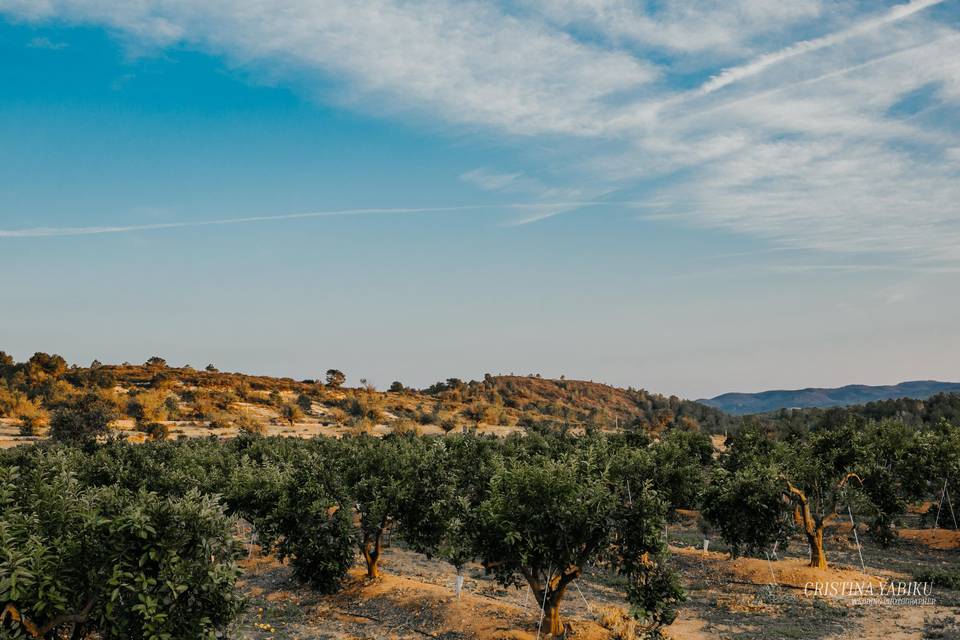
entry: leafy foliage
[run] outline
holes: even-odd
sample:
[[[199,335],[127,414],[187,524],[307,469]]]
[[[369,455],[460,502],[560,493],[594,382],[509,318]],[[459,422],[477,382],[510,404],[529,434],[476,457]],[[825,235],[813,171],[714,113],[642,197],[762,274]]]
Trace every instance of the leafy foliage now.
[[[100,395],[93,393],[88,393],[73,404],[55,412],[51,421],[51,433],[52,437],[59,440],[83,442],[93,440],[98,436],[106,434],[109,428],[109,424],[119,416],[116,406]]]
[[[118,487],[84,487],[70,470],[70,457],[56,452],[38,456],[28,470],[9,465],[0,469],[0,557],[0,598],[15,610],[18,621],[11,621],[13,637],[45,636],[61,629],[72,629],[76,638],[95,633],[102,639],[212,638],[238,613],[243,602],[233,586],[239,573],[235,563],[239,549],[231,534],[232,523],[214,498],[191,491],[180,497],[166,497],[143,490],[134,492]]]
[[[856,505],[859,512],[872,515],[871,531],[881,543],[888,544],[895,536],[894,526],[905,511],[907,504],[933,494],[958,457],[958,429],[944,423],[932,429],[913,429],[900,422],[888,420],[870,423],[856,418],[841,424],[817,428],[807,433],[793,432],[778,440],[755,423],[743,429],[728,441],[729,448],[711,478],[704,495],[703,515],[721,530],[721,534],[736,552],[744,550],[752,553],[767,548],[787,531],[789,513],[807,537],[813,551],[811,565],[826,566],[823,544],[823,528],[832,519]]]
[[[734,557],[746,553],[753,555],[772,548],[775,542],[784,547],[793,528],[783,503],[783,483],[778,476],[777,468],[771,465],[751,464],[735,470],[719,467],[714,470],[704,494],[702,514],[705,519],[719,529],[721,537],[729,546]]]
[[[680,429],[670,429],[653,448],[653,472],[656,486],[663,492],[671,511],[681,507],[691,509],[697,506],[708,473],[712,465],[713,447],[708,436],[700,432]]]
[[[925,582],[937,587],[942,587],[955,590],[960,590],[960,570],[954,569],[925,569],[914,574],[914,580],[918,582]]]
[[[253,465],[248,461],[240,468],[232,483],[235,492],[231,499],[238,511],[246,515],[255,524],[262,543],[276,547],[281,558],[289,558],[295,576],[323,592],[333,592],[339,587],[354,559],[354,525],[349,503],[338,476],[322,458],[313,455],[294,467],[275,462]]]
[[[615,472],[604,461],[613,453],[607,441],[585,441],[581,446],[557,458],[535,455],[507,460],[493,478],[489,496],[479,505],[479,524],[473,538],[476,552],[500,583],[519,585],[525,580],[544,609],[551,635],[564,633],[558,607],[567,587],[591,566],[607,558],[628,578],[628,595],[637,616],[647,621],[652,631],[676,617],[672,605],[682,598],[682,591],[663,559],[666,551],[662,535],[666,507],[648,479],[633,477],[632,491],[619,470]]]

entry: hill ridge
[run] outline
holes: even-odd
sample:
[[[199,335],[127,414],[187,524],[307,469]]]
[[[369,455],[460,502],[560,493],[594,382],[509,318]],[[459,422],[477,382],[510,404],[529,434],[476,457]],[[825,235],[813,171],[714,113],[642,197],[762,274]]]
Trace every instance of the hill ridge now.
[[[698,399],[699,403],[736,415],[763,413],[783,409],[827,408],[858,405],[876,401],[904,398],[923,400],[939,393],[950,392],[960,392],[960,382],[946,382],[934,380],[912,380],[890,385],[849,384],[838,387],[808,387],[797,389],[776,389],[757,392],[729,392],[707,399]]]

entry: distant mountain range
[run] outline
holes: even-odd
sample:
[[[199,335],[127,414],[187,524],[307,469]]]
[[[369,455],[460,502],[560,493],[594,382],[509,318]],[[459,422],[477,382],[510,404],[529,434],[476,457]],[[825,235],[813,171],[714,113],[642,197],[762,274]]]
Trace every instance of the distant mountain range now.
[[[859,385],[849,385],[837,388],[810,388],[795,390],[773,390],[755,393],[726,393],[710,399],[700,399],[699,402],[735,415],[763,413],[785,408],[821,408],[862,404],[874,401],[901,398],[924,399],[942,392],[960,392],[960,382],[910,381],[892,385],[879,386]]]

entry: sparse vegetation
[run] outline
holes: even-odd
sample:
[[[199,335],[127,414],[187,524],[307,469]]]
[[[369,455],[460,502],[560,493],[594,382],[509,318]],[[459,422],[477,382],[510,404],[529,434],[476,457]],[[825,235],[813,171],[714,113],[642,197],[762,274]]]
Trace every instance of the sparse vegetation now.
[[[325,376],[327,386],[333,388],[339,388],[345,383],[346,377],[344,373],[335,369],[328,369]]]
[[[279,413],[282,420],[286,422],[289,426],[293,426],[298,421],[305,417],[303,411],[298,404],[284,403],[280,406]]]
[[[383,416],[383,411],[381,402],[373,395],[365,392],[348,397],[342,402],[341,407],[348,416],[359,419],[363,419],[375,422],[382,420]]]
[[[955,569],[936,569],[921,571],[914,574],[914,580],[918,582],[928,583],[933,586],[956,590],[960,590],[960,570]]]

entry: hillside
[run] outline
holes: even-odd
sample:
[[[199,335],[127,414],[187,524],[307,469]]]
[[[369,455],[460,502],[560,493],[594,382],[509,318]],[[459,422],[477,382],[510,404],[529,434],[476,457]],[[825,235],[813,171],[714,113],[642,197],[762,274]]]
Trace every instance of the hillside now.
[[[587,381],[550,380],[535,376],[485,376],[483,380],[467,382],[452,378],[419,391],[394,382],[386,392],[372,387],[344,388],[340,371],[324,382],[220,372],[212,365],[203,370],[169,366],[158,356],[141,365],[109,365],[96,362],[87,367],[69,366],[61,356],[39,353],[19,364],[0,351],[0,440],[7,445],[44,436],[56,414],[93,398],[111,417],[114,430],[128,438],[230,436],[242,430],[307,437],[355,432],[385,433],[400,430],[439,434],[470,429],[501,435],[524,429],[575,430],[637,428],[654,434],[675,424],[716,434],[732,427],[736,420],[720,411],[698,403],[636,389],[624,389]]]
[[[810,388],[795,390],[773,390],[756,393],[726,393],[710,399],[699,400],[698,402],[734,415],[744,415],[771,412],[779,409],[796,408],[826,408],[864,404],[877,401],[904,398],[923,400],[940,393],[951,392],[960,392],[960,383],[929,381],[910,381],[892,385],[873,386],[865,385],[849,385],[837,388]]]
[[[621,388],[590,381],[545,379],[539,376],[488,375],[481,381],[463,382],[453,379],[429,387],[423,391],[446,402],[463,403],[478,403],[496,406],[500,405],[527,414],[545,416],[553,421],[577,425],[592,425],[604,428],[639,426],[649,430],[658,431],[676,422],[699,427],[714,432],[730,427],[734,421],[721,411],[693,401],[652,393],[642,389]]]

